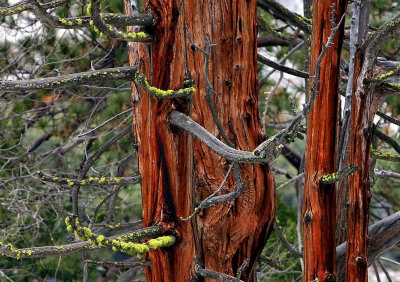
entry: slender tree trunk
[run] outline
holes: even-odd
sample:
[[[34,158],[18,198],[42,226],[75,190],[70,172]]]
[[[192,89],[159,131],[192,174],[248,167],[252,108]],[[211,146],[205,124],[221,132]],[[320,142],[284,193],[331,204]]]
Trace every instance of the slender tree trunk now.
[[[375,91],[376,83],[371,83],[365,82],[373,77],[372,66],[375,62],[371,60],[365,60],[361,49],[357,54],[355,65],[355,84],[352,96],[349,159],[350,164],[358,166],[360,169],[351,176],[349,181],[348,224],[346,263],[346,281],[368,281],[368,238],[369,216],[369,206],[371,197],[369,176],[370,170],[370,149],[373,133],[372,129],[374,116],[380,104],[384,99],[387,94],[383,91]]]
[[[332,45],[328,50],[322,61],[320,71],[320,82],[318,88],[318,96],[315,101],[312,111],[308,114],[307,125],[307,140],[305,158],[305,180],[303,204],[304,265],[303,281],[311,281],[317,278],[321,281],[336,281],[336,264],[335,219],[336,212],[335,191],[335,184],[325,185],[320,182],[322,175],[335,173],[335,145],[337,130],[337,123],[339,92],[340,60],[340,55],[344,31],[344,24],[337,32]],[[319,1],[315,0],[313,4],[313,26],[311,48],[311,74],[315,74],[317,66],[317,60],[332,31],[332,5],[335,5],[336,25],[346,9],[347,0],[327,0]]]
[[[229,163],[180,130],[171,126],[167,120],[169,112],[176,110],[186,113],[217,137],[218,132],[205,98],[204,54],[192,46],[184,30],[188,30],[194,43],[203,48],[207,36],[217,46],[213,47],[208,68],[209,79],[216,92],[213,99],[218,116],[228,137],[238,149],[253,150],[264,138],[259,125],[257,83],[256,0],[217,1],[205,0],[187,1],[169,0],[162,1],[148,0],[145,9],[157,18],[153,29],[156,40],[150,45],[130,46],[130,61],[132,65],[138,63],[153,85],[164,90],[182,88],[184,79],[190,76],[194,80],[197,91],[193,96],[193,100],[176,99],[156,101],[143,91],[137,90],[133,91],[134,107],[134,130],[138,146],[139,168],[142,178],[143,216],[144,226],[161,224],[167,232],[172,232],[178,237],[177,244],[169,248],[150,252],[146,258],[151,261],[151,266],[145,269],[148,281],[189,281],[194,279],[195,263],[208,269],[234,275],[245,260],[249,261],[243,272],[242,280],[255,280],[254,266],[271,230],[276,204],[273,177],[268,165],[239,165],[245,192],[238,199],[203,210],[191,221],[183,222],[178,217],[188,217],[194,210],[194,201],[201,201],[218,188],[227,172]],[[226,193],[235,189],[235,178],[232,172],[220,193]]]

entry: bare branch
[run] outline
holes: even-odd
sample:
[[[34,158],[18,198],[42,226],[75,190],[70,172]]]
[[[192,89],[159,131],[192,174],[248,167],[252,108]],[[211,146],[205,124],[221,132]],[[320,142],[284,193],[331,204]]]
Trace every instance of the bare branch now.
[[[302,258],[303,257],[303,253],[299,251],[288,241],[275,220],[273,226],[279,238],[288,251],[293,254]]]
[[[398,120],[394,118],[389,116],[384,113],[377,111],[377,113],[376,114],[384,119],[389,122],[400,126],[400,120]]]
[[[277,70],[293,75],[299,77],[305,78],[309,78],[309,74],[305,72],[294,69],[291,68],[284,65],[279,64],[259,54],[257,56],[257,60],[262,63]]]
[[[380,139],[390,145],[400,154],[400,146],[394,139],[387,135],[381,132],[377,129],[374,126],[374,131],[373,133]]]
[[[224,281],[241,282],[245,282],[241,280],[236,278],[237,277],[232,276],[222,273],[207,269],[201,268],[200,266],[196,265],[196,274],[201,277],[211,278],[214,279]]]
[[[374,176],[376,177],[385,178],[387,177],[396,179],[400,179],[400,173],[398,173],[390,171],[375,169],[374,170]]]
[[[149,262],[143,261],[138,261],[130,263],[122,262],[114,262],[101,260],[97,260],[87,259],[85,262],[96,265],[111,267],[120,268],[130,268],[140,266],[148,266],[149,264]]]

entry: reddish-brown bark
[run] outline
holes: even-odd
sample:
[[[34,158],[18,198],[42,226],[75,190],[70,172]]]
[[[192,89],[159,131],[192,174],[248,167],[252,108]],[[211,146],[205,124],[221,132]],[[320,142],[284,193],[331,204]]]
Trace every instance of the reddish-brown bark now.
[[[336,266],[335,219],[336,212],[335,189],[334,184],[328,185],[321,184],[320,180],[323,175],[335,172],[335,147],[337,127],[337,121],[339,94],[340,56],[344,28],[344,24],[337,32],[332,45],[328,50],[322,61],[320,71],[320,82],[318,86],[318,94],[307,120],[307,140],[305,158],[305,180],[303,204],[304,263],[303,281],[311,281],[317,278],[321,281],[336,281]],[[323,48],[322,43],[326,43],[332,32],[332,5],[335,5],[337,24],[345,10],[347,2],[346,0],[326,0],[313,2],[313,25],[310,64],[310,73],[314,75],[317,65],[317,60]]]
[[[375,91],[375,84],[366,82],[373,77],[372,61],[364,61],[362,57],[362,52],[358,52],[355,63],[355,84],[353,88],[351,118],[349,158],[349,163],[357,166],[361,169],[349,177],[348,223],[346,263],[346,281],[353,281],[357,282],[368,281],[368,238],[370,193],[370,182],[369,178],[370,168],[370,149],[372,138],[372,128],[374,116],[380,104],[385,98],[385,91]]]
[[[169,112],[175,109],[187,114],[213,134],[219,135],[205,99],[204,55],[193,47],[184,35],[185,28],[189,29],[192,41],[203,47],[207,35],[217,46],[212,49],[209,67],[209,78],[217,93],[213,97],[217,112],[225,131],[237,149],[252,150],[264,140],[259,123],[257,90],[256,1],[237,0],[233,1],[180,1],[176,0],[164,1],[149,0],[145,8],[157,18],[153,29],[156,40],[152,45],[131,46],[130,55],[131,65],[140,62],[141,71],[145,73],[153,85],[162,89],[178,89],[183,87],[186,63],[197,90],[193,97],[193,105],[189,100],[179,99],[156,101],[143,91],[134,91],[134,130],[138,146],[139,168],[142,178],[143,216],[144,226],[162,224],[165,230],[172,230],[178,237],[178,242],[173,247],[150,252],[146,258],[151,261],[151,266],[145,269],[148,281],[188,281],[193,279],[195,262],[208,269],[234,275],[245,259],[251,260],[242,275],[242,280],[254,280],[254,264],[270,233],[276,205],[273,177],[268,165],[240,165],[244,189],[243,195],[234,201],[220,204],[204,210],[193,221],[183,222],[178,217],[187,217],[194,209],[193,200],[200,201],[215,191],[222,181],[229,166],[228,162],[211,151],[204,145],[168,123],[167,118]],[[225,193],[234,189],[235,180],[233,172],[221,192]]]

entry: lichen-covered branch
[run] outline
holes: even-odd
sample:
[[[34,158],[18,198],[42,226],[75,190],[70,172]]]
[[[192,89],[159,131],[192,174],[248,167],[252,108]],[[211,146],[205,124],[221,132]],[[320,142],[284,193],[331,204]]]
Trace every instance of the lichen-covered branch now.
[[[35,3],[31,0],[24,0],[8,7],[0,7],[0,15],[2,16],[6,16],[20,13],[27,10],[31,9],[31,5]],[[39,4],[38,5],[44,9],[48,9],[57,7],[69,1],[67,0],[58,0],[54,1],[45,3],[39,2]]]
[[[345,178],[349,176],[355,172],[356,171],[360,169],[359,167],[351,165],[349,165],[347,166],[341,170],[335,173],[324,175],[321,178],[321,183],[326,184],[331,184],[342,181]]]
[[[400,35],[400,14],[397,14],[396,16],[387,22],[383,25],[368,38],[364,43],[362,47],[366,50],[366,60],[375,61],[378,54],[384,43],[385,43],[390,39]]]
[[[370,149],[372,156],[378,159],[394,162],[400,162],[400,155],[396,155],[389,153],[382,153],[377,150],[376,149],[372,147],[372,144]]]
[[[100,12],[100,5],[103,0],[91,0],[88,5],[87,10],[88,14],[92,16],[93,22],[93,27],[95,31],[100,32],[100,35],[105,37],[117,39],[122,39],[137,42],[151,42],[154,38],[149,34],[143,31],[137,32],[129,32],[127,33],[120,30],[110,24],[106,23],[103,19]]]
[[[135,81],[136,85],[137,85],[157,99],[171,98],[180,97],[187,97],[193,94],[196,90],[194,87],[182,88],[184,89],[176,90],[162,90],[152,86],[149,84],[144,74],[137,74],[134,81]]]
[[[46,89],[51,89],[64,87],[77,86],[85,84],[94,84],[107,81],[126,80],[133,80],[137,71],[137,67],[118,67],[86,72],[69,74],[55,77],[25,80],[0,81],[0,90],[9,91],[22,91]]]
[[[18,259],[29,258],[55,256],[67,255],[79,252],[86,250],[94,250],[99,248],[102,246],[95,245],[87,239],[83,241],[64,245],[54,246],[33,247],[25,248],[17,248],[10,243],[6,243],[0,242],[0,255],[11,257]],[[139,240],[145,238],[157,236],[161,234],[161,227],[157,226],[150,227],[125,234],[114,236],[104,238],[110,240],[118,240],[121,236],[125,240]],[[111,230],[118,230],[118,224],[117,227]]]
[[[82,251],[87,250],[93,249],[92,243],[88,242],[79,242],[65,245],[55,246],[32,247],[28,248],[22,248],[20,249],[15,247],[10,243],[6,243],[0,242],[0,255],[14,258],[18,259],[27,258],[54,256],[67,255]]]
[[[9,7],[0,7],[0,15],[5,16],[23,12],[24,11],[29,11],[33,12],[37,19],[41,22],[47,24],[52,27],[57,28],[72,29],[93,26],[93,20],[92,16],[86,16],[66,18],[62,18],[53,15],[47,12],[47,9],[56,7],[63,4],[68,1],[63,0],[61,1],[56,1],[48,3],[41,3],[34,1],[22,1]],[[110,13],[100,13],[101,19],[107,24],[118,27],[135,26],[151,26],[153,23],[153,16],[150,14],[142,14],[130,15]]]
[[[113,239],[107,238],[102,235],[95,234],[90,228],[81,226],[77,217],[73,216],[66,216],[65,222],[67,226],[67,230],[74,233],[76,237],[82,241],[90,241],[94,246],[106,248],[111,248],[115,251],[119,251],[131,255],[136,255],[141,256],[143,253],[163,247],[167,247],[173,245],[176,240],[175,236],[171,235],[162,236],[151,239],[144,243],[135,243],[130,241],[140,238],[156,236],[161,233],[162,228],[158,226],[149,227],[141,231],[142,232],[137,231],[127,235],[123,235]]]
[[[62,185],[74,186],[75,184],[84,185],[123,185],[139,183],[140,181],[140,176],[126,177],[90,177],[86,179],[79,181],[76,179],[63,178],[54,176],[47,175],[42,171],[38,169],[37,173],[41,180],[56,183]]]

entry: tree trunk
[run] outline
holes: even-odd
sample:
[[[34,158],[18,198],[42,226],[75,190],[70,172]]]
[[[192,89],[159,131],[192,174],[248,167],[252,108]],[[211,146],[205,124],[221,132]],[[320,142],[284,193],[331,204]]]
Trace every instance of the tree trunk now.
[[[361,168],[349,178],[349,194],[347,246],[346,263],[346,281],[368,281],[367,275],[368,271],[368,232],[369,222],[370,184],[369,176],[370,170],[370,149],[373,133],[372,129],[374,116],[380,104],[385,98],[385,92],[375,91],[376,84],[366,82],[374,76],[372,72],[374,61],[364,59],[364,55],[360,50],[357,54],[355,66],[355,84],[352,96],[349,159],[349,163]]]
[[[307,140],[305,158],[305,178],[303,206],[304,266],[303,281],[311,281],[317,278],[321,281],[336,281],[336,266],[335,217],[336,213],[335,190],[335,184],[325,185],[320,182],[322,176],[335,172],[335,146],[337,130],[338,107],[339,95],[340,55],[344,32],[344,23],[336,34],[332,45],[328,50],[322,61],[320,71],[320,82],[318,86],[318,96],[315,101],[312,109],[307,118]],[[332,5],[335,5],[336,25],[346,9],[347,0],[326,0],[313,2],[313,26],[311,48],[311,64],[310,73],[315,74],[317,66],[317,60],[332,31]]]
[[[187,28],[194,43],[203,48],[207,36],[217,46],[213,47],[208,68],[209,79],[216,92],[213,96],[216,111],[226,133],[237,149],[253,151],[264,138],[259,124],[257,82],[256,0],[218,1],[188,1],[168,0],[162,1],[148,0],[145,9],[156,17],[153,29],[156,40],[152,45],[130,45],[130,64],[140,63],[141,71],[145,73],[152,85],[165,90],[183,88],[183,80],[191,75],[197,90],[192,99],[168,99],[157,101],[144,92],[136,89],[133,93],[134,105],[134,130],[138,146],[139,168],[142,178],[143,218],[144,227],[160,223],[166,232],[173,232],[178,238],[177,243],[169,248],[150,252],[145,258],[151,262],[151,266],[146,268],[147,281],[189,281],[194,279],[195,263],[207,269],[234,275],[245,260],[250,260],[240,279],[248,281],[255,280],[254,265],[270,233],[275,213],[276,202],[273,177],[268,165],[241,164],[240,169],[244,186],[244,193],[235,200],[220,204],[202,211],[190,221],[183,222],[178,217],[188,217],[194,210],[194,201],[201,201],[218,188],[227,172],[230,164],[202,144],[168,123],[167,116],[173,110],[184,112],[214,135],[219,134],[205,98],[204,54],[191,45],[185,32]],[[235,189],[235,178],[232,172],[220,193],[224,194]]]

